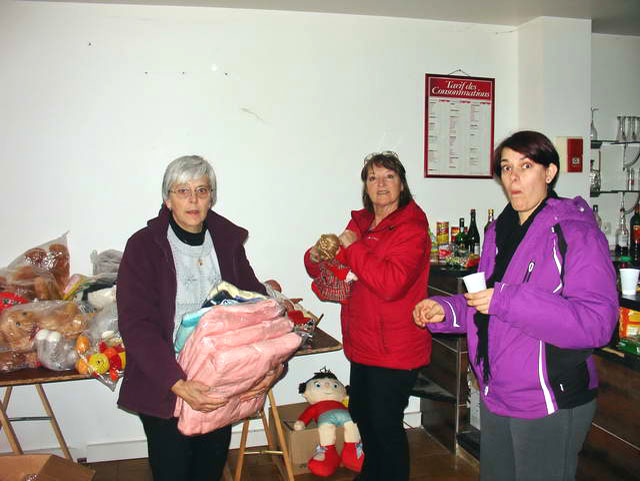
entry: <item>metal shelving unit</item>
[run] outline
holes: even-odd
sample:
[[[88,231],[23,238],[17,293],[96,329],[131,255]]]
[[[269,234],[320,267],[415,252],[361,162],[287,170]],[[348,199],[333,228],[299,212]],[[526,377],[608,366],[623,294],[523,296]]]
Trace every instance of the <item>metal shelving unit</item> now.
[[[622,170],[631,168],[640,159],[640,141],[626,141],[622,142],[615,140],[609,140],[604,139],[600,140],[591,140],[591,150],[598,150],[598,166],[601,171],[601,149],[603,145],[623,145],[622,162]],[[590,197],[596,197],[602,194],[620,194],[621,198],[621,204],[624,204],[624,195],[628,193],[636,193],[636,198],[629,209],[625,208],[625,212],[628,214],[634,210],[635,206],[640,200],[640,189],[635,189],[631,190],[627,189],[611,189],[607,190],[600,190],[595,194],[591,193]],[[629,147],[635,147],[635,145],[639,147],[636,155],[631,160],[627,161],[627,152]],[[640,178],[636,180],[640,183]]]

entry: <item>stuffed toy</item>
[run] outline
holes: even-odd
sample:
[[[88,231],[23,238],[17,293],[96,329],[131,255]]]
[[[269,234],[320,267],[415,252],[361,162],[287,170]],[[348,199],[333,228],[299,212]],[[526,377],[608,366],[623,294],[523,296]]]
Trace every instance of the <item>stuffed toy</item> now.
[[[52,242],[35,248],[29,249],[19,256],[6,268],[0,270],[0,291],[11,292],[29,301],[38,300],[52,300],[61,299],[70,275],[70,256],[66,245],[60,242]]]
[[[311,259],[315,262],[317,262],[320,273],[312,282],[312,289],[321,300],[331,301],[344,303],[349,296],[352,282],[358,279],[346,264],[346,259],[344,249],[340,244],[338,237],[334,234],[323,234],[316,243],[311,253]]]
[[[23,264],[34,266],[47,271],[51,273],[55,279],[57,285],[60,292],[63,291],[69,279],[70,273],[70,257],[68,249],[63,243],[52,243],[47,246],[34,248],[27,251],[23,254],[23,259],[17,259],[8,267],[12,267]]]
[[[7,373],[27,368],[35,368],[40,366],[36,352],[21,353],[10,351],[0,351],[0,373]]]
[[[12,293],[18,296],[26,302],[37,300],[52,300],[61,299],[61,294],[53,274],[46,270],[36,266],[30,265],[23,265],[19,267],[0,269],[0,292]]]
[[[345,387],[330,370],[322,370],[314,374],[311,379],[299,385],[299,391],[310,405],[299,417],[294,424],[294,430],[303,430],[312,419],[317,422],[320,442],[313,456],[308,462],[308,468],[314,474],[320,476],[331,476],[341,464],[352,471],[360,472],[364,459],[360,435],[357,426],[352,420],[348,410],[343,402],[347,396],[347,391]],[[344,446],[340,456],[336,449],[336,429],[339,425],[344,427]]]
[[[63,338],[68,339],[75,338],[88,327],[88,315],[80,311],[79,307],[74,302],[56,301],[41,301],[36,303],[20,304],[4,309],[0,315],[0,345],[6,345],[10,351],[23,352],[34,350],[34,338],[39,330],[44,329],[51,331],[57,331]]]

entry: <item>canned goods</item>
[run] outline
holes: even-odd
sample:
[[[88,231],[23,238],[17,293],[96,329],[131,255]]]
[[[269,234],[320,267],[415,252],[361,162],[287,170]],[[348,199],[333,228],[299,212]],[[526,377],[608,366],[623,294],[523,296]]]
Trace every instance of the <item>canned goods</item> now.
[[[451,229],[451,243],[454,244],[456,239],[458,235],[460,230],[459,226],[452,226]]]
[[[436,238],[438,246],[439,245],[449,244],[449,221],[443,221],[441,222],[437,222]]]

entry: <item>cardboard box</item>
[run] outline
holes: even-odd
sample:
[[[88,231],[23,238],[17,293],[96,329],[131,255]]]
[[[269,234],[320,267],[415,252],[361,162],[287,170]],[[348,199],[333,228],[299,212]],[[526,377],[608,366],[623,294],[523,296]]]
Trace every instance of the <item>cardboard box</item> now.
[[[314,421],[310,422],[304,430],[296,431],[292,428],[295,422],[303,411],[309,406],[307,402],[278,406],[278,411],[282,424],[285,440],[291,461],[294,475],[309,473],[307,466],[308,460],[312,457],[319,442],[318,430]],[[344,441],[344,431],[343,427],[336,428],[336,449],[341,452]],[[269,409],[269,425],[276,443],[278,442],[277,434],[273,417],[272,409]]]
[[[95,471],[68,460],[55,455],[45,454],[30,454],[28,455],[14,455],[0,456],[0,481],[24,481],[30,475],[38,475],[32,480],[43,481],[91,481],[94,477]]]

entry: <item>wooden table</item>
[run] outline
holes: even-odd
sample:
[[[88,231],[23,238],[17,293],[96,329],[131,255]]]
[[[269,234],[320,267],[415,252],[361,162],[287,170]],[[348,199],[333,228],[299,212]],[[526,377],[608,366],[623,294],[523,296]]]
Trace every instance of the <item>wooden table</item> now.
[[[3,400],[0,404],[0,419],[1,425],[4,429],[10,445],[15,454],[24,454],[11,423],[13,422],[24,421],[39,421],[46,420],[50,422],[59,444],[66,458],[72,460],[68,447],[42,385],[48,383],[89,379],[89,376],[80,374],[74,371],[53,371],[42,368],[25,369],[10,373],[0,374],[0,387],[6,388]],[[284,466],[274,458],[275,463],[284,479],[290,481],[294,481],[290,458],[286,445],[279,414],[272,390],[269,390],[268,395],[274,418],[280,450],[276,445],[269,429],[264,410],[261,410],[258,414],[262,421],[267,438],[269,449],[260,451],[246,451],[246,444],[250,419],[244,420],[235,477],[236,481],[241,480],[244,454],[267,454],[281,456]],[[47,415],[11,418],[6,415],[13,387],[22,385],[31,385],[35,387]],[[312,339],[299,349],[293,356],[302,356],[342,350],[342,344],[321,329],[316,328]]]
[[[244,458],[246,454],[267,454],[281,457],[281,459],[273,458],[274,463],[278,469],[282,478],[286,481],[294,481],[293,472],[280,417],[272,390],[268,391],[268,396],[273,415],[276,432],[280,449],[278,449],[275,443],[263,409],[257,413],[262,422],[268,444],[268,449],[257,451],[246,451],[246,444],[251,417],[243,421],[242,434],[239,449],[234,481],[241,481]],[[342,350],[342,344],[327,333],[316,327],[313,338],[303,346],[295,353],[294,357]]]
[[[42,368],[30,368],[8,373],[0,374],[0,386],[5,388],[3,399],[0,403],[0,422],[14,454],[24,454],[12,426],[12,422],[27,421],[42,421],[47,419],[50,423],[66,459],[73,460],[53,411],[43,388],[43,384],[48,383],[88,379],[87,375],[80,374],[75,371],[53,371]],[[7,412],[13,386],[32,385],[36,390],[40,399],[47,416],[32,416],[9,418]]]

